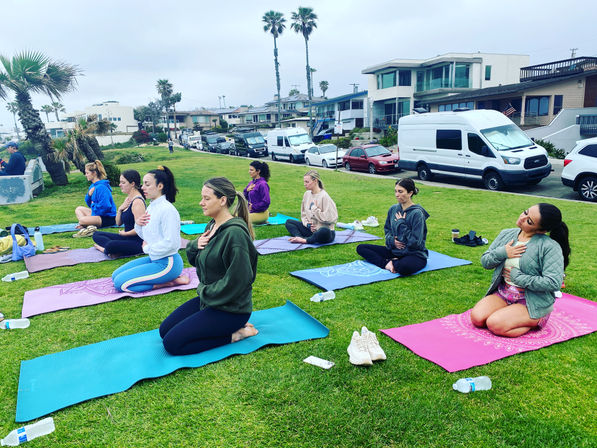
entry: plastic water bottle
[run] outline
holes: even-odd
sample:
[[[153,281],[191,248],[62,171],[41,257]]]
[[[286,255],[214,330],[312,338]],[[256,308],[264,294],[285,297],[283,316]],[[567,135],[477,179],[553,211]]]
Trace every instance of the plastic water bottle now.
[[[187,225],[194,224],[194,221],[192,220],[185,220],[180,222],[181,225]]]
[[[333,299],[335,298],[335,293],[332,289],[328,291],[318,293],[313,296],[309,299],[313,302],[321,302]]]
[[[37,252],[43,252],[45,248],[44,245],[42,234],[39,226],[36,226],[34,232],[34,238]]]
[[[455,383],[453,385],[453,389],[458,391],[462,393],[466,393],[484,390],[490,390],[492,386],[491,379],[486,376],[482,376],[474,378],[464,378],[460,379]]]
[[[25,318],[21,319],[8,319],[0,321],[0,329],[4,329],[8,330],[15,329],[21,329],[28,328],[30,324],[30,323],[29,319]]]
[[[15,272],[17,273],[8,274],[2,278],[2,281],[9,282],[27,278],[29,275],[28,271],[24,270],[26,271]]]
[[[49,417],[32,424],[21,427],[12,431],[3,439],[1,441],[1,446],[17,446],[23,443],[48,434],[52,433],[55,429],[53,418]]]

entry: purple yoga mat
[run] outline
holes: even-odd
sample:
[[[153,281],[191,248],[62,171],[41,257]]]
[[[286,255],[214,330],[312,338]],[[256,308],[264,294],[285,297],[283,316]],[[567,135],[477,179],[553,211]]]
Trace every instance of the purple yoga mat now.
[[[91,263],[112,260],[114,259],[109,257],[102,252],[92,247],[84,249],[76,249],[50,254],[39,254],[24,259],[26,268],[29,273],[33,273],[58,267],[69,266],[85,263]],[[181,237],[181,244],[180,249],[184,249],[190,241]]]
[[[454,372],[485,364],[520,353],[538,349],[597,331],[597,303],[564,293],[555,303],[553,311],[545,327],[540,330],[532,330],[518,338],[511,338],[496,336],[487,330],[474,327],[470,321],[470,310],[460,314],[452,315],[422,323],[384,330],[379,330],[394,340],[404,345],[418,355],[442,367],[449,372]]]
[[[266,255],[275,253],[299,250],[337,244],[344,244],[382,239],[379,237],[363,232],[351,230],[344,230],[342,231],[336,231],[335,240],[330,243],[320,245],[312,244],[300,244],[292,243],[288,240],[292,237],[286,236],[254,241],[254,244],[259,254]]]
[[[109,302],[125,297],[137,298],[163,294],[176,290],[186,290],[195,289],[199,283],[195,268],[185,268],[182,272],[190,278],[190,284],[157,289],[141,293],[132,293],[120,292],[115,289],[111,278],[104,278],[81,281],[62,285],[57,285],[25,292],[22,311],[22,317],[29,317],[64,309],[75,308]]]

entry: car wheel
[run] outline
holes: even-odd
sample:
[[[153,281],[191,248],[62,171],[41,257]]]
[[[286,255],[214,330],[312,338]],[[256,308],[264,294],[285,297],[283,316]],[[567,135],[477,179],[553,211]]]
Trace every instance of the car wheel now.
[[[346,162],[345,165],[345,167],[347,171],[351,171],[351,166],[349,162]]]
[[[581,199],[593,202],[597,201],[597,176],[586,176],[581,179],[578,184],[578,192]]]
[[[311,165],[310,160],[309,158],[305,158],[306,163],[309,167]]]
[[[276,161],[277,160],[276,156],[274,152],[271,152],[271,157],[272,161]]]
[[[328,165],[326,160],[323,160],[322,163],[322,167],[324,168],[328,168]]]
[[[483,176],[483,181],[486,189],[493,191],[497,191],[503,188],[503,182],[500,176],[495,172],[490,171]]]
[[[433,175],[431,171],[426,164],[422,164],[417,167],[417,172],[419,180],[428,181],[432,179]]]
[[[373,163],[370,163],[368,167],[368,170],[370,174],[376,174],[376,172],[377,172],[375,167]]]
[[[289,157],[289,161],[291,164],[295,163],[295,159],[293,155],[291,154]]]

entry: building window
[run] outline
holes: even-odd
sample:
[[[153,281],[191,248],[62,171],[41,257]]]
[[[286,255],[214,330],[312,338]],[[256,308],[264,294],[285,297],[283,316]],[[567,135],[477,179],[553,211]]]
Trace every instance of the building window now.
[[[350,101],[343,101],[339,103],[338,106],[339,111],[349,110],[350,108]]]
[[[462,150],[461,130],[436,130],[436,148],[443,149]]]
[[[363,100],[353,100],[352,103],[352,109],[363,109]]]
[[[416,88],[417,92],[425,90],[425,72],[423,71],[417,71],[416,76]]]
[[[487,81],[491,80],[491,65],[487,65],[486,67],[485,65],[485,80]]]
[[[527,97],[526,101],[525,110],[525,114],[528,116],[544,116],[548,115],[549,111],[549,96],[542,96],[540,97]]]
[[[561,111],[563,102],[563,95],[554,95],[553,115],[555,116],[556,115]]]
[[[470,101],[468,102],[464,102],[448,104],[439,105],[438,107],[438,111],[450,111],[458,109],[462,109],[467,108],[473,110],[474,108],[474,102]]]
[[[459,88],[469,88],[471,79],[470,78],[470,64],[456,63],[455,66],[455,78],[454,87]]]
[[[396,70],[391,72],[379,74],[377,76],[377,88],[379,89],[383,89],[396,86]]]
[[[412,76],[410,70],[400,70],[398,71],[399,75],[399,86],[411,86],[411,80]]]

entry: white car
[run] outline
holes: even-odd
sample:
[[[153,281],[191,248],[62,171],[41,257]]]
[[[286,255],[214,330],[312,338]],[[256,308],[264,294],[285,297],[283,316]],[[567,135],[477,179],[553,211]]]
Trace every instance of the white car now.
[[[314,165],[321,166],[325,168],[330,167],[335,167],[342,164],[342,159],[346,151],[338,148],[333,144],[323,144],[318,146],[314,146],[308,149],[305,154],[305,163],[308,165]]]
[[[564,161],[564,167],[561,175],[562,183],[573,188],[579,195],[583,199],[588,201],[597,202],[597,137],[578,141],[575,147],[566,157]]]

